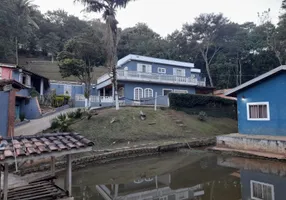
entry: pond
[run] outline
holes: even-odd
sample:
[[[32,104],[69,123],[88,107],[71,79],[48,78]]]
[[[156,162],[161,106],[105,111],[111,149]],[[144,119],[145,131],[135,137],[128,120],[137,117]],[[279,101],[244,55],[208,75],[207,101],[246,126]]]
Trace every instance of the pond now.
[[[236,157],[228,157],[206,152],[197,151],[190,153],[177,153],[165,154],[153,157],[135,159],[122,161],[105,165],[91,167],[80,170],[73,173],[73,182],[72,193],[76,200],[154,200],[182,200],[186,199],[203,200],[248,200],[252,199],[259,200],[283,200],[286,195],[286,164],[282,162],[249,159]],[[59,179],[59,184],[63,184],[63,180]]]

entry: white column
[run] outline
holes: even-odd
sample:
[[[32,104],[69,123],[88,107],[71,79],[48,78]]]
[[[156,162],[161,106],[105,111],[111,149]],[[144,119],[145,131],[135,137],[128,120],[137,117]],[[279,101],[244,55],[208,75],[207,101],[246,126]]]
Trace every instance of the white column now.
[[[155,92],[155,97],[154,110],[157,111],[157,99],[158,95],[157,97],[157,92]]]
[[[44,82],[42,77],[40,85],[40,95],[43,96],[44,90]]]
[[[115,88],[113,83],[112,86],[112,96],[114,100],[115,94]]]
[[[72,195],[72,163],[71,156],[70,154],[66,156],[66,174],[65,185],[65,189],[68,193],[69,197],[73,196]]]
[[[103,89],[103,95],[105,98],[106,95],[106,91],[104,87]]]

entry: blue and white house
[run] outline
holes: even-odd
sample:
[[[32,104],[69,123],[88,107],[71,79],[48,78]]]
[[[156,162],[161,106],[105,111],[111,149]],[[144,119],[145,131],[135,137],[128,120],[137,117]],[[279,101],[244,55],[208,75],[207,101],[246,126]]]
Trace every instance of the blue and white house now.
[[[126,104],[131,103],[139,103],[145,100],[153,99],[157,93],[158,101],[160,97],[165,97],[170,93],[186,93],[195,94],[197,88],[202,88],[206,86],[206,79],[201,76],[201,70],[195,68],[193,63],[181,62],[136,55],[128,55],[118,61],[117,75],[118,83],[118,88],[119,98],[125,101]],[[106,74],[97,79],[97,92],[99,96],[110,97],[113,99],[114,95],[114,91],[111,80],[111,74]],[[161,99],[164,101],[164,98]]]
[[[226,93],[227,96],[237,97],[238,129],[238,133],[227,135],[217,137],[217,147],[222,148],[230,148],[236,151],[245,151],[248,153],[266,157],[285,159],[286,149],[286,103],[286,92],[284,91],[286,87],[286,66],[280,66],[237,87],[231,90]]]

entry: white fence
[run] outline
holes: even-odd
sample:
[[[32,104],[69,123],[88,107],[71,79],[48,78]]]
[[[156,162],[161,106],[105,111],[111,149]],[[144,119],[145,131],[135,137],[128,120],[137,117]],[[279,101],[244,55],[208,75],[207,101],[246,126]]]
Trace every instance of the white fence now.
[[[101,102],[102,103],[113,103],[114,101],[112,96],[96,96],[92,95],[92,97],[91,95],[89,101],[93,103]],[[80,94],[76,94],[78,95],[75,95],[75,101],[83,101],[84,103],[85,99],[85,96]]]

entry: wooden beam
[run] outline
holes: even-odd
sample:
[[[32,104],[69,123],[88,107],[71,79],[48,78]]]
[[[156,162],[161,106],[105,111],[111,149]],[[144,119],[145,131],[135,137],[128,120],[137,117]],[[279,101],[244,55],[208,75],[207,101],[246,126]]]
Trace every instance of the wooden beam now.
[[[53,155],[51,158],[51,175],[54,176],[55,176],[55,158]]]
[[[70,154],[66,156],[66,173],[65,186],[65,190],[66,190],[69,197],[73,196],[72,195],[72,161],[71,156]]]
[[[4,196],[4,200],[8,200],[8,163],[5,163],[4,166],[4,181],[3,190]]]

